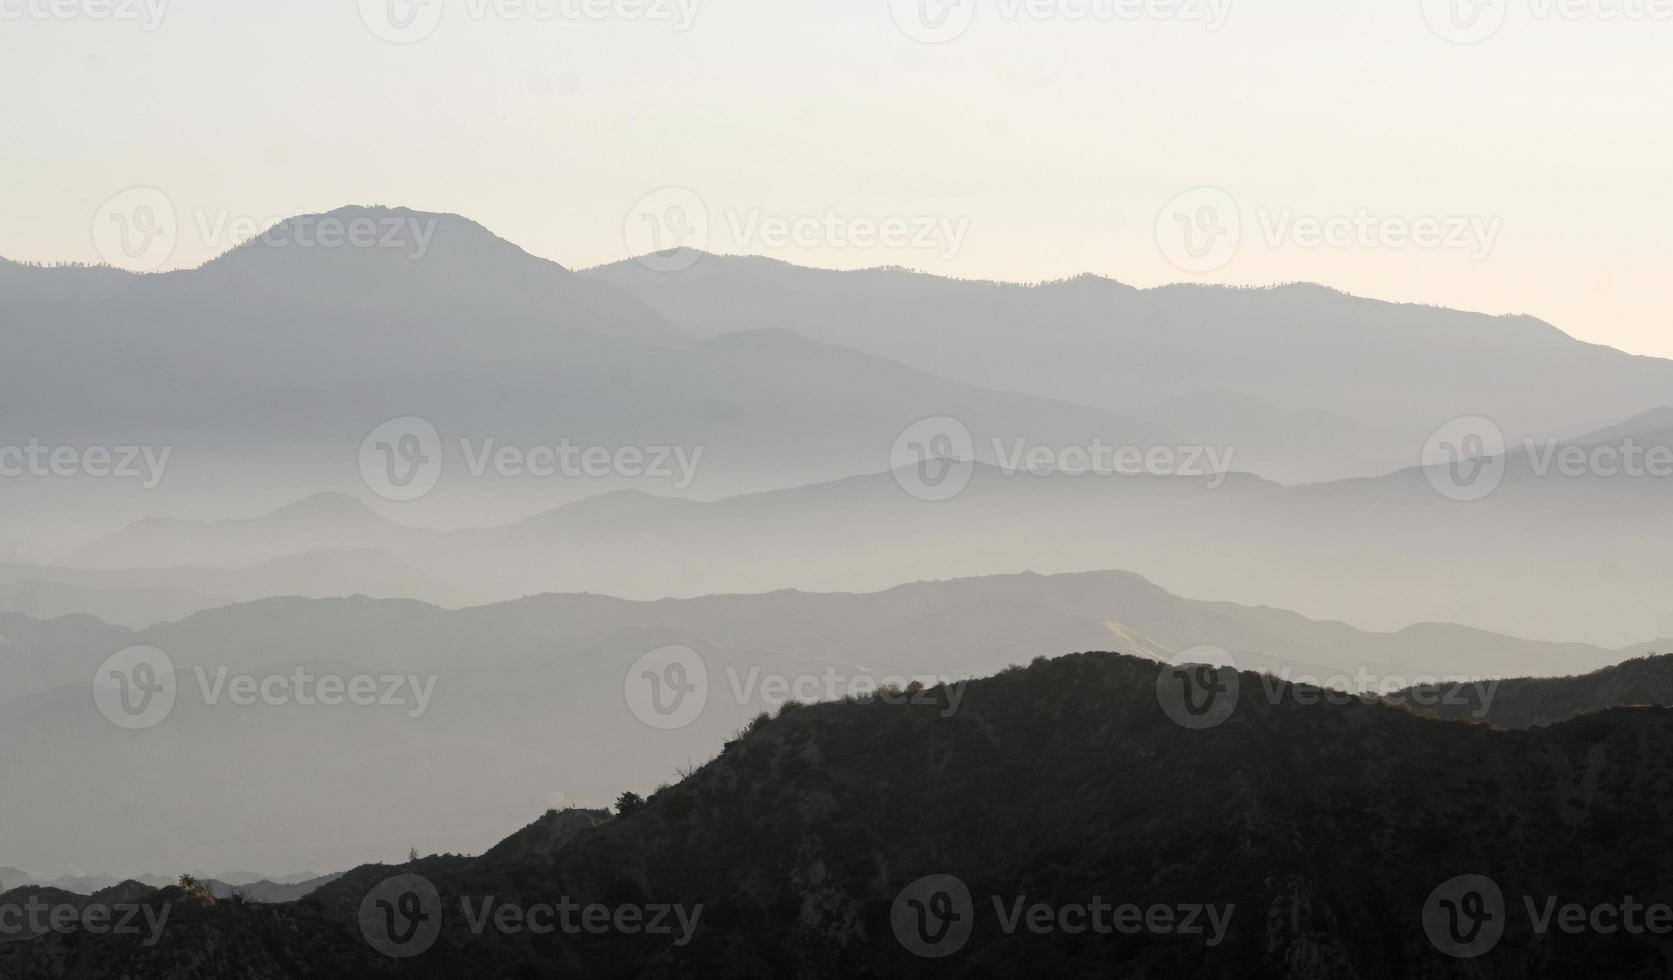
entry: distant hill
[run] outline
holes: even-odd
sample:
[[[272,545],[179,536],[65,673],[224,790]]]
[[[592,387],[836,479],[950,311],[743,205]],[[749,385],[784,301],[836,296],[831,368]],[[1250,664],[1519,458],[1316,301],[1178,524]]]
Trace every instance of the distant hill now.
[[[1548,728],[1509,732],[1430,719],[1376,703],[1319,704],[1312,689],[1281,685],[1273,697],[1244,698],[1223,725],[1190,732],[1169,720],[1157,701],[1157,665],[1125,656],[1086,654],[1035,663],[971,685],[966,710],[943,716],[946,689],[929,689],[922,704],[838,703],[785,710],[637,810],[541,850],[522,843],[501,859],[433,857],[403,867],[361,867],[299,904],[266,909],[188,902],[171,889],[150,899],[178,905],[170,928],[153,948],[129,937],[59,938],[0,947],[0,976],[33,979],[73,963],[83,971],[171,978],[205,976],[201,964],[254,980],[303,974],[445,978],[465,967],[493,976],[914,976],[1473,977],[1660,976],[1673,946],[1667,935],[1536,930],[1524,903],[1666,902],[1673,875],[1673,838],[1662,815],[1673,802],[1673,709],[1619,709]],[[690,931],[669,935],[473,931],[465,912],[487,901],[516,908],[567,900],[583,905],[702,908]],[[358,914],[378,885],[396,874],[420,875],[437,890],[436,937],[395,960],[373,951]],[[1482,897],[1484,914],[1504,931],[1473,960],[1452,959],[1436,943],[1456,878],[1488,876],[1499,900]],[[1067,929],[1099,906],[1139,911],[1103,934]],[[518,835],[526,842],[565,817],[555,812]],[[1043,913],[1020,918],[1008,929],[1005,918],[1038,903]],[[1243,690],[1261,690],[1257,674],[1241,675]],[[1190,913],[1200,933],[1179,934]]]
[[[1522,728],[1556,723],[1622,706],[1673,705],[1673,653],[1634,658],[1581,676],[1516,678],[1500,681],[1487,697],[1482,690],[1468,687],[1446,691],[1447,697],[1440,699],[1434,686],[1422,686],[1404,693],[1408,699],[1428,705],[1422,712],[1439,718],[1474,721],[1509,728]]]
[[[327,885],[339,879],[342,875],[332,874],[292,883],[282,883],[265,880],[250,881],[234,884],[214,879],[204,879],[201,883],[220,899],[227,899],[236,896],[251,902],[267,904],[274,904],[298,901]]]
[[[443,583],[396,560],[391,554],[370,548],[330,548],[288,555],[248,567],[183,566],[121,569],[96,569],[0,563],[0,611],[19,612],[41,621],[77,613],[92,615],[108,623],[140,629],[236,602],[291,595],[315,598],[358,596],[413,598],[443,606],[464,606],[488,600],[487,596]],[[227,548],[231,533],[224,539],[210,535],[197,555],[233,560],[236,553],[252,551],[249,540]],[[338,544],[346,540],[375,540],[377,535],[332,534],[320,528],[320,543]],[[176,534],[133,529],[118,536],[112,547],[120,550],[146,534]],[[306,538],[306,533],[274,534],[294,544]]]
[[[101,895],[107,896],[123,890],[167,888],[177,879],[153,875],[142,875],[134,879],[120,880],[110,876],[68,876],[50,880],[34,880],[26,873],[14,868],[0,868],[0,905],[6,901],[4,893],[16,888],[62,895],[73,895],[79,899],[92,900]],[[218,898],[232,898],[235,894],[248,901],[271,904],[295,901],[340,878],[341,874],[288,876],[276,881],[260,875],[232,874],[225,880],[211,876],[197,876],[200,883]]]

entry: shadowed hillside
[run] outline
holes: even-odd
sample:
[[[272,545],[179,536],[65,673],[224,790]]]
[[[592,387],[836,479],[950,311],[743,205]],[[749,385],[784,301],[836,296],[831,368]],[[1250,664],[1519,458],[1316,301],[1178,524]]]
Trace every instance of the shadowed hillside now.
[[[520,833],[516,847],[478,859],[436,856],[402,868],[360,868],[298,905],[262,909],[185,901],[169,891],[152,896],[181,906],[159,944],[57,937],[0,949],[0,977],[48,977],[64,965],[158,977],[329,975],[402,976],[970,976],[1081,975],[1267,977],[1476,977],[1659,976],[1673,948],[1665,935],[1548,932],[1536,938],[1526,903],[1664,902],[1673,871],[1673,839],[1660,815],[1673,801],[1673,710],[1621,708],[1553,728],[1512,732],[1430,719],[1380,704],[1315,704],[1309,690],[1285,686],[1270,700],[1256,674],[1236,678],[1243,695],[1223,724],[1193,731],[1172,722],[1157,693],[1183,676],[1205,684],[1210,677],[1111,654],[1081,654],[1011,670],[969,686],[962,710],[945,714],[946,690],[930,689],[908,703],[853,702],[794,708],[756,724],[711,763],[622,816],[569,837],[557,812]],[[534,935],[478,914],[487,907],[533,907],[565,898],[617,908],[702,907],[689,931]],[[1496,884],[1502,937],[1468,960],[1443,955],[1425,930],[1425,911],[1447,897],[1436,889],[1463,875],[1486,875]],[[438,935],[406,933],[408,959],[385,958],[361,939],[389,940],[375,916],[363,930],[356,913],[401,873],[435,887]],[[908,950],[902,908],[931,908],[970,929],[934,960]],[[1061,908],[1142,908],[1135,928],[1068,933]],[[1215,929],[1184,930],[1187,913],[1208,908],[1223,917]],[[921,891],[928,876],[953,876],[969,893]],[[1039,902],[1050,910],[1005,922]]]

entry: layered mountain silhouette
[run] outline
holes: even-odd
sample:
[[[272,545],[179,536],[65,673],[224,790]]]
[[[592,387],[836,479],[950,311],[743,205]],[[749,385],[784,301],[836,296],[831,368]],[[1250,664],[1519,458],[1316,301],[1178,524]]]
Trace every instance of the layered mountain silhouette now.
[[[1568,437],[1666,403],[1673,364],[1581,342],[1532,317],[1498,317],[1364,299],[1307,283],[1253,290],[1181,285],[1142,290],[1096,276],[1035,285],[952,280],[898,269],[840,272],[801,268],[771,259],[701,254],[680,271],[663,273],[631,259],[583,273],[632,291],[674,324],[699,337],[771,325],[971,383],[1062,398],[1127,414],[1166,420],[1198,441],[1236,443],[1250,469],[1281,482],[1315,482],[1350,476],[1370,476],[1406,465],[1434,428],[1458,416],[1492,417],[1514,437]]]
[[[1673,647],[1673,640],[1617,648],[1534,642],[1441,624],[1378,635],[1273,609],[1181,598],[1133,574],[1104,572],[1061,576],[1026,575],[916,584],[864,595],[787,592],[639,602],[594,595],[551,595],[451,611],[409,600],[265,600],[238,604],[136,632],[78,616],[47,622],[0,613],[0,750],[9,761],[0,817],[8,829],[7,861],[31,868],[73,863],[130,874],[170,867],[340,868],[411,846],[427,851],[485,850],[510,825],[554,799],[607,803],[625,789],[643,791],[712,753],[749,720],[789,699],[830,700],[865,683],[954,680],[987,674],[1046,652],[1117,647],[1160,661],[1207,646],[1221,648],[1245,668],[1348,690],[1392,690],[1431,680],[1579,673]],[[166,721],[140,733],[119,730],[96,710],[87,687],[104,659],[135,644],[163,649],[176,669],[178,696]],[[701,660],[709,691],[700,713],[686,727],[659,731],[635,714],[623,691],[640,656],[669,645],[688,647]],[[299,667],[311,676],[416,678],[431,691],[422,709],[410,685],[401,685],[397,702],[360,707],[230,702],[229,677],[289,678]],[[201,793],[202,773],[216,773],[217,792]],[[125,785],[120,808],[109,805],[110,785]],[[774,691],[770,678],[799,685]]]
[[[1270,605],[1389,631],[1424,622],[1455,622],[1497,632],[1619,646],[1673,631],[1673,581],[1660,557],[1673,547],[1664,513],[1669,477],[1657,471],[1600,475],[1587,462],[1599,447],[1661,451],[1673,467],[1673,435],[1658,411],[1572,440],[1506,447],[1486,497],[1464,501],[1447,495],[1448,472],[1414,465],[1381,477],[1290,487],[1238,472],[1215,474],[1203,455],[1193,475],[1044,472],[980,462],[967,466],[968,486],[948,500],[913,497],[916,472],[905,469],[705,502],[639,492],[602,494],[506,525],[438,532],[395,524],[348,497],[324,495],[263,517],[230,521],[146,521],[85,546],[66,561],[106,569],[205,565],[227,567],[274,561],[300,548],[341,547],[383,550],[422,576],[491,598],[589,589],[638,598],[791,588],[826,591],[877,590],[908,580],[1009,573],[1024,567],[1051,573],[1129,566],[1182,593]],[[389,584],[380,580],[358,591],[385,594]],[[1570,451],[1580,452],[1581,470],[1568,469]]]
[[[948,689],[928,688],[921,703],[851,702],[799,707],[758,722],[712,761],[613,820],[554,811],[481,858],[434,856],[404,866],[363,866],[293,905],[249,906],[171,889],[148,894],[150,908],[170,907],[170,923],[153,945],[140,936],[54,937],[0,945],[0,975],[289,976],[452,976],[463,970],[500,976],[953,976],[1122,974],[1212,976],[1660,976],[1670,951],[1663,933],[1557,929],[1539,910],[1574,905],[1665,903],[1673,869],[1662,810],[1673,802],[1673,710],[1619,707],[1555,726],[1513,731],[1437,720],[1379,703],[1322,704],[1308,688],[1280,684],[1269,697],[1257,674],[1238,678],[1245,695],[1222,725],[1187,732],[1159,706],[1155,662],[1108,654],[1079,654],[1015,669],[968,686],[961,710],[947,715]],[[512,929],[489,912],[557,903],[695,911],[683,932]],[[1107,916],[1129,903],[1137,912],[1118,930]],[[1084,927],[1101,903],[1106,930]],[[380,919],[376,898],[387,892],[391,915]]]
[[[0,611],[20,612],[38,620],[85,613],[115,625],[142,628],[237,602],[280,596],[327,598],[360,594],[383,598],[413,598],[444,606],[463,606],[482,601],[488,596],[443,583],[398,562],[388,553],[368,548],[350,550],[330,548],[276,558],[247,568],[191,566],[105,570],[28,565],[0,565]],[[249,541],[233,542],[232,549],[244,549]]]
[[[1134,288],[1096,275],[1037,285],[958,281],[887,268],[843,273],[691,252],[683,272],[633,260],[578,272],[532,255],[465,217],[380,206],[292,218],[196,269],[154,275],[0,263],[0,691],[0,978],[386,976],[1664,976],[1673,951],[1665,930],[1573,930],[1567,915],[1673,901],[1665,812],[1673,801],[1673,522],[1673,362],[1585,344],[1542,321],[1381,302],[1315,286]],[[518,929],[529,909],[555,902],[634,915],[673,910],[677,929]],[[10,927],[12,910],[46,904],[81,914],[112,905],[143,912],[154,934]],[[530,451],[650,454],[679,471],[529,474]],[[18,459],[55,451],[143,458],[150,477],[17,471]],[[435,482],[430,492],[392,493],[397,455]],[[1076,930],[1102,907],[1126,926]]]
[[[173,449],[168,474],[143,502],[201,514],[218,499],[267,499],[359,485],[358,453],[367,433],[392,418],[419,417],[438,429],[449,475],[436,492],[466,513],[497,512],[503,505],[529,512],[611,486],[611,481],[476,478],[459,440],[506,446],[680,447],[704,453],[691,492],[713,495],[827,480],[880,468],[901,430],[927,416],[957,416],[985,441],[1001,436],[1083,445],[1095,436],[1144,446],[1176,440],[1166,427],[1048,398],[1009,393],[945,379],[892,361],[771,328],[700,340],[683,332],[626,290],[532,256],[462,217],[383,208],[350,208],[291,220],[198,269],[140,277],[101,270],[9,267],[0,301],[0,340],[10,354],[0,366],[0,411],[17,429],[49,445],[143,445]],[[60,541],[85,525],[87,509],[133,516],[142,499],[96,483],[69,494],[54,480],[52,490],[25,497],[36,520],[1,532]],[[406,229],[392,247],[305,247],[323,221]],[[672,480],[647,477],[640,485],[672,492]],[[71,508],[82,494],[98,507]]]
[[[123,521],[165,513],[232,516],[246,500],[276,505],[321,489],[356,489],[360,441],[385,420],[416,415],[438,428],[447,463],[434,508],[453,527],[485,524],[484,515],[527,514],[617,486],[674,494],[669,479],[553,480],[472,476],[460,439],[526,448],[568,439],[578,445],[703,447],[703,462],[688,493],[707,498],[835,480],[882,469],[903,429],[925,417],[955,417],[971,431],[977,458],[994,463],[993,440],[1059,447],[1089,445],[1236,447],[1236,466],[1284,484],[1376,475],[1414,464],[1435,427],[1460,415],[1493,418],[1512,440],[1570,438],[1664,406],[1673,365],[1575,341],[1546,323],[1363,300],[1309,285],[1256,290],[1180,287],[1140,291],[1096,276],[1037,286],[955,281],[890,270],[838,274],[755,259],[706,256],[684,273],[658,273],[633,262],[577,273],[529,254],[462,216],[357,206],[293,219],[197,269],[142,277],[101,269],[4,267],[0,307],[0,409],[19,431],[51,444],[171,447],[168,477],[144,496],[118,484],[36,480],[11,487],[35,519],[0,531],[56,559]],[[397,229],[395,240],[379,247],[303,247],[322,221]]]

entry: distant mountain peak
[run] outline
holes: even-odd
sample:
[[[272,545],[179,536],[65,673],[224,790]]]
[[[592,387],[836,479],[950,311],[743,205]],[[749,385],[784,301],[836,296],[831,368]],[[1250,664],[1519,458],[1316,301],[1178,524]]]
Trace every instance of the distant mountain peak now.
[[[285,505],[267,515],[270,519],[306,519],[310,520],[333,519],[382,519],[365,502],[350,494],[332,491],[317,492],[291,504]]]
[[[556,270],[569,272],[557,263],[533,255],[474,220],[458,214],[379,205],[348,205],[324,212],[300,214],[278,222],[205,264],[204,269],[240,268],[245,263],[272,258],[275,253],[326,255],[346,253],[391,254],[418,261],[434,255],[480,263],[512,261],[537,262]]]

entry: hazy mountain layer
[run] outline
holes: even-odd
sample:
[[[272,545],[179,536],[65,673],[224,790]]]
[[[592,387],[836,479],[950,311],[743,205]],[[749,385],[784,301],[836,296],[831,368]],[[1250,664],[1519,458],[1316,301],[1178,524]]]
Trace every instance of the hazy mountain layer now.
[[[754,715],[791,699],[822,702],[891,682],[979,676],[1051,651],[1117,647],[1163,660],[1206,645],[1225,649],[1242,665],[1346,689],[1396,690],[1430,678],[1575,673],[1673,645],[1642,644],[1623,650],[1525,641],[1442,625],[1375,635],[1273,609],[1181,599],[1134,575],[1114,572],[1052,577],[1028,575],[904,586],[873,595],[772,594],[635,602],[594,595],[554,595],[452,612],[412,601],[279,599],[238,604],[135,633],[81,617],[46,623],[0,614],[0,753],[9,792],[0,796],[9,863],[41,870],[71,864],[127,875],[178,868],[256,867],[280,871],[346,866],[419,848],[426,851],[483,851],[510,825],[553,802],[606,803],[627,788],[642,791],[712,754]],[[111,654],[138,643],[166,651],[177,671],[176,700],[165,720],[146,730],[124,731],[105,720],[88,692],[95,672]],[[644,675],[636,660],[668,644],[690,648],[708,688],[699,710],[682,728],[652,728],[626,694]],[[388,704],[304,704],[322,677],[373,677],[378,701],[396,684]],[[234,702],[229,686],[238,678],[279,684],[276,704]],[[203,792],[205,773],[214,773],[215,792]]]

